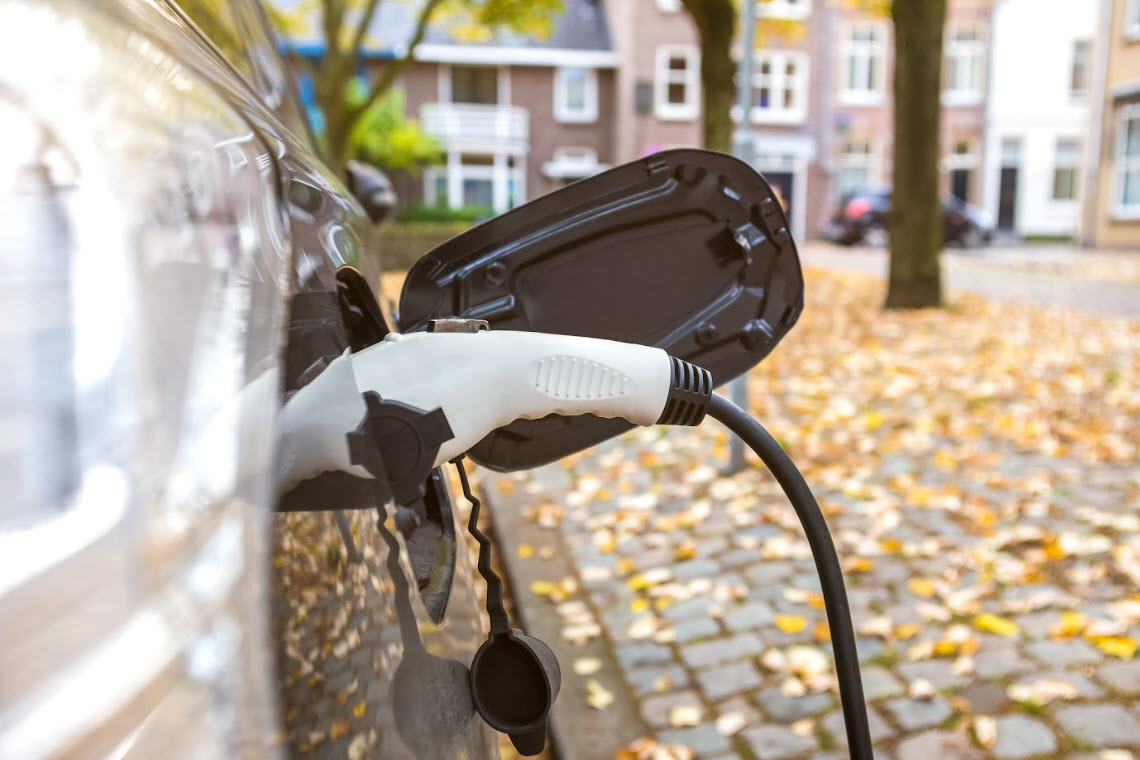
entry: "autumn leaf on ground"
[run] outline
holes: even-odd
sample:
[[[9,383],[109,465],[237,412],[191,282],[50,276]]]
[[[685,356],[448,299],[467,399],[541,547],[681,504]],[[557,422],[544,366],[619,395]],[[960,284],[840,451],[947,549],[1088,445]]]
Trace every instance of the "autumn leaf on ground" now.
[[[919,578],[911,578],[908,582],[907,587],[913,593],[924,598],[928,598],[934,595],[935,591],[933,584],[927,580]]]
[[[1125,660],[1129,660],[1133,658],[1137,651],[1138,647],[1138,643],[1136,639],[1129,637],[1099,637],[1091,639],[1096,647],[1110,656]]]
[[[1016,623],[1008,619],[988,613],[983,613],[975,617],[973,622],[975,627],[980,630],[1002,636],[1010,637],[1017,635],[1019,629]]]
[[[987,716],[976,716],[973,721],[973,730],[974,736],[978,743],[984,748],[989,749],[993,747],[997,740],[997,727],[995,718]]]
[[[788,634],[793,634],[801,632],[806,629],[807,621],[803,616],[798,616],[782,614],[778,614],[775,618],[775,625],[781,631]]]
[[[1078,611],[1067,611],[1061,614],[1059,621],[1048,629],[1049,635],[1054,638],[1061,639],[1071,638],[1080,634],[1084,631],[1088,624],[1088,619],[1086,615]]]
[[[690,727],[700,724],[703,715],[703,711],[699,706],[691,705],[675,705],[669,710],[668,717],[669,725],[675,728]]]
[[[597,710],[602,710],[610,706],[614,701],[614,695],[608,690],[595,680],[591,679],[586,683],[587,691],[586,701],[589,706]]]

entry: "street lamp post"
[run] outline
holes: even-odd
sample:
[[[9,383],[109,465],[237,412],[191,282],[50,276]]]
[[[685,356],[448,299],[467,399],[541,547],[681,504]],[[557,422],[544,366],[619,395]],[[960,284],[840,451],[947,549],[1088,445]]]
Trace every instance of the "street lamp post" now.
[[[736,157],[751,165],[753,158],[753,147],[751,131],[752,82],[753,54],[756,20],[755,0],[745,0],[741,3],[740,48],[737,82],[737,108],[739,116],[734,134],[733,146]],[[745,468],[743,442],[736,436],[729,436],[729,461],[726,474],[734,474]],[[730,396],[734,404],[744,409],[748,409],[747,373],[730,383]]]

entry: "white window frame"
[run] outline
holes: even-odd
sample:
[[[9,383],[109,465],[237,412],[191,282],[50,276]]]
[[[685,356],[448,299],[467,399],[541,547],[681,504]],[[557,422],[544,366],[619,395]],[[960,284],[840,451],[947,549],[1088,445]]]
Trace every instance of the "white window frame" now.
[[[952,171],[958,169],[976,169],[980,167],[979,145],[976,139],[971,137],[957,138],[950,141],[950,149],[943,158],[942,166],[945,171]],[[962,154],[955,151],[959,143],[965,143],[968,151]]]
[[[561,123],[592,123],[597,121],[598,115],[598,92],[597,73],[596,69],[585,67],[560,67],[555,70],[554,83],[553,112],[555,120]],[[581,71],[585,73],[584,88],[584,104],[582,109],[578,110],[570,108],[567,102],[568,88],[568,77],[572,71]]]
[[[1125,17],[1123,25],[1123,34],[1126,40],[1133,41],[1140,40],[1140,0],[1127,0],[1125,8]]]
[[[757,0],[756,5],[758,17],[778,18],[783,19],[802,20],[808,18],[811,12],[811,0]]]
[[[947,84],[941,95],[943,105],[977,105],[983,101],[985,50],[985,43],[980,25],[953,25],[947,28],[945,35],[944,49],[945,65],[949,71],[946,61],[955,60],[955,71],[958,81]],[[974,81],[962,83],[963,64],[969,62]],[[973,40],[956,40],[955,33],[963,30],[972,30],[975,36]]]
[[[866,169],[867,173],[866,186],[859,188],[847,188],[847,190],[872,190],[881,184],[881,152],[879,142],[873,139],[867,138],[865,139],[846,139],[839,143],[840,150],[838,154],[836,164],[837,168],[835,177],[836,183],[836,197],[841,197],[844,191],[840,186],[839,180],[842,170],[855,168]],[[845,150],[849,143],[865,143],[868,149],[866,153],[852,153]],[[855,161],[850,160],[849,156],[866,156],[865,160]]]
[[[1087,99],[1092,83],[1092,71],[1094,50],[1092,41],[1088,39],[1075,39],[1072,44],[1069,71],[1069,83],[1068,90],[1070,99],[1077,102],[1082,102]],[[1078,50],[1083,44],[1085,57],[1083,62],[1084,84],[1084,90],[1072,90],[1072,81],[1077,63]]]
[[[1140,121],[1140,103],[1132,103],[1119,108],[1116,123],[1115,171],[1113,195],[1113,218],[1127,220],[1140,219],[1140,201],[1127,205],[1123,203],[1124,177],[1131,171],[1140,176],[1140,154],[1130,157],[1125,154],[1127,146],[1127,122],[1134,120]]]
[[[799,124],[807,121],[809,89],[809,57],[804,51],[794,50],[764,49],[755,51],[754,58],[751,122],[761,124]],[[772,97],[770,102],[779,105],[760,106],[755,91],[766,84],[773,95],[779,93],[779,98]],[[790,90],[794,93],[796,106],[788,109],[783,105],[785,93]],[[788,63],[795,64],[796,74],[789,80],[786,69]],[[760,69],[765,61],[769,66],[769,74],[763,74]]]
[[[1080,196],[1081,168],[1081,160],[1083,149],[1083,142],[1079,136],[1065,136],[1057,138],[1054,142],[1053,171],[1049,191],[1050,202],[1062,204],[1072,204],[1077,202]],[[1073,194],[1073,198],[1059,198],[1055,195],[1057,170],[1069,170],[1073,172],[1071,189]],[[1075,153],[1062,155],[1060,148],[1062,143],[1075,143],[1076,147]]]
[[[656,5],[659,11],[663,13],[679,13],[682,8],[681,0],[656,0]]]
[[[489,180],[492,184],[492,209],[497,215],[526,202],[526,173],[525,156],[499,152],[491,154],[492,164],[463,164],[462,159],[463,151],[448,151],[446,163],[442,166],[427,167],[423,170],[422,177],[425,205],[435,206],[439,201],[436,185],[438,179],[443,178],[447,186],[448,208],[458,209],[463,207],[463,185],[465,180]],[[512,181],[515,187],[515,201],[512,207],[509,198],[509,185]],[[515,167],[509,167],[510,158],[514,159]]]
[[[842,30],[842,36],[839,47],[840,85],[837,99],[841,106],[871,106],[880,105],[884,100],[887,51],[887,24],[880,21],[859,21],[846,24]],[[855,57],[868,61],[876,83],[874,87],[855,89],[848,88],[849,72]],[[873,39],[869,41],[851,39],[856,31],[870,29],[873,33]]]
[[[700,115],[700,59],[699,48],[693,45],[665,45],[657,48],[654,84],[654,112],[657,119],[673,121],[693,121]],[[686,92],[686,102],[679,104],[668,102],[668,94],[669,84],[685,84]],[[669,60],[674,57],[683,57],[687,60],[685,72],[675,72],[668,67]]]

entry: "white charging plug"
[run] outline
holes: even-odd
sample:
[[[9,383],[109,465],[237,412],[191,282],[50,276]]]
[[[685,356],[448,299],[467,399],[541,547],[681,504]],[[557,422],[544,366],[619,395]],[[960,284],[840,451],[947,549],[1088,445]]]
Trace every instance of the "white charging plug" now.
[[[591,413],[601,417],[625,419],[639,425],[681,421],[676,413],[662,417],[677,391],[692,393],[694,382],[711,394],[711,379],[706,372],[671,357],[662,349],[593,338],[513,331],[486,331],[471,333],[432,333],[392,334],[379,343],[352,355],[346,352],[289,400],[282,413],[282,486],[286,488],[327,471],[340,470],[368,478],[367,470],[350,462],[345,435],[359,425],[366,409],[361,393],[374,390],[385,400],[402,402],[424,410],[442,409],[455,436],[440,447],[435,466],[461,455],[491,431],[518,419],[537,419],[555,413],[570,416]],[[697,424],[698,418],[680,424]]]

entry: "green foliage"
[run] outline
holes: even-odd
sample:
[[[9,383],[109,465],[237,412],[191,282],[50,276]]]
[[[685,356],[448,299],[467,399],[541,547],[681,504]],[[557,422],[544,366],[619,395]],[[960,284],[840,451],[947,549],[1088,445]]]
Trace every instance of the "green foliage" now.
[[[485,41],[491,38],[497,29],[504,28],[518,34],[523,34],[541,39],[548,37],[553,30],[553,17],[563,10],[563,0],[448,0],[440,7],[439,16],[450,32],[461,39],[472,41]]]
[[[496,216],[492,208],[483,206],[470,206],[454,209],[444,206],[421,204],[414,204],[401,213],[400,222],[419,223],[478,222]]]
[[[441,146],[435,138],[420,131],[418,121],[405,117],[405,103],[403,90],[393,88],[372,102],[353,125],[348,138],[348,156],[380,166],[390,171],[413,170],[439,162],[441,155]],[[351,108],[364,102],[368,95],[365,86],[358,80],[354,80],[348,89],[347,100]]]

